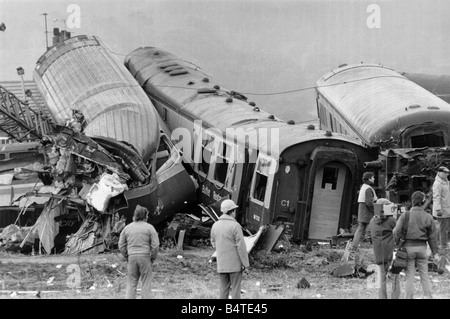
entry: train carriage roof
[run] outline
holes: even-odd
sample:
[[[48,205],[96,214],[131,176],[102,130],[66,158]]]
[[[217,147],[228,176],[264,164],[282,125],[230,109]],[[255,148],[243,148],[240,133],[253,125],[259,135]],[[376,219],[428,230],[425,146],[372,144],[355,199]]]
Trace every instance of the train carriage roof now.
[[[401,74],[410,80],[426,89],[435,95],[439,97],[449,103],[450,103],[450,76],[448,75],[429,74],[411,73],[404,72]]]
[[[376,64],[357,64],[340,67],[329,72],[317,81],[317,90],[352,127],[359,133],[362,140],[367,144],[373,146],[380,141],[388,140],[394,132],[401,133],[404,129],[413,125],[430,122],[441,123],[450,123],[450,105],[446,102],[393,70]]]
[[[352,137],[339,134],[327,135],[325,131],[314,129],[307,123],[292,125],[250,104],[236,92],[231,91],[212,81],[199,67],[172,54],[153,47],[147,47],[134,50],[125,59],[125,64],[141,86],[155,98],[159,98],[169,102],[172,107],[192,120],[201,119],[207,127],[216,128],[223,132],[228,128],[241,129],[248,133],[254,130],[260,133],[260,138],[257,145],[249,145],[270,154],[270,149],[278,149],[280,154],[286,149],[294,145],[312,140],[327,139],[335,139],[362,146],[361,141]],[[270,134],[270,129],[279,129],[279,139],[273,140],[279,145],[265,144],[265,133]],[[176,71],[183,70],[188,72],[175,75],[171,75],[172,70],[167,73],[167,69],[174,70],[174,66]]]
[[[117,57],[113,55],[108,47],[99,37],[82,35],[70,38],[55,45],[45,52],[39,59],[33,74],[36,84],[57,124],[64,125],[66,121],[72,117],[72,110],[81,111],[87,123],[84,133],[89,136],[100,136],[126,142],[134,147],[145,162],[149,160],[156,150],[159,143],[159,136],[158,115],[153,105],[147,96],[137,84],[134,78]]]

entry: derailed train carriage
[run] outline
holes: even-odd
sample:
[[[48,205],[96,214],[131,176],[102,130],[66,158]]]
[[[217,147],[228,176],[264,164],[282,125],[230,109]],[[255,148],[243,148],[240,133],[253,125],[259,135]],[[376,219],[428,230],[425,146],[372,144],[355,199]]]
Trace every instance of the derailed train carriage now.
[[[199,200],[212,208],[224,198],[232,198],[239,206],[238,221],[253,233],[266,224],[282,224],[290,238],[296,241],[317,240],[328,240],[339,233],[339,228],[348,228],[351,223],[353,205],[363,163],[374,157],[357,139],[316,129],[313,125],[285,122],[260,109],[242,94],[222,87],[196,66],[172,54],[153,47],[135,49],[125,59],[126,66],[151,99],[162,118],[172,132],[172,138],[182,150],[185,161],[190,163],[199,186]]]
[[[97,182],[103,172],[116,173],[127,186],[125,191],[111,198],[102,212],[111,214],[117,212],[131,222],[134,209],[137,204],[148,207],[153,214],[148,219],[154,224],[158,224],[193,202],[195,195],[195,184],[178,159],[179,153],[161,129],[158,113],[143,91],[121,62],[113,55],[108,47],[96,36],[81,35],[58,42],[39,58],[34,74],[34,79],[53,117],[60,128],[54,144],[69,153],[68,161],[75,164],[62,169],[60,176],[64,184],[81,192],[87,183]],[[65,124],[75,122],[69,129]],[[75,176],[71,183],[68,176]],[[77,120],[73,121],[74,114]]]
[[[353,65],[342,65],[332,70],[319,79],[317,83],[317,110],[321,128],[357,137],[368,147],[380,153],[379,157],[365,164],[366,169],[376,172],[376,181],[381,196],[385,196],[397,203],[405,203],[410,201],[410,196],[415,189],[429,192],[438,166],[450,164],[450,153],[448,149],[450,132],[450,105],[446,102],[405,77],[394,70],[375,64],[355,64]]]

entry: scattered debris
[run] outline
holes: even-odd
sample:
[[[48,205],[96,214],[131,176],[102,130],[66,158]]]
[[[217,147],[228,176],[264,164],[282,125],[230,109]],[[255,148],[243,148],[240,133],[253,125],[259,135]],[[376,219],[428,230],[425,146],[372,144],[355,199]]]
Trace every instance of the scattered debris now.
[[[343,257],[342,255],[341,263],[343,263],[348,262],[350,255],[351,251],[351,247],[352,239],[349,239],[345,247]]]
[[[306,265],[313,265],[318,266],[325,265],[329,264],[328,260],[324,257],[320,257],[314,256],[306,261]]]
[[[283,288],[282,284],[269,284],[266,289],[266,291],[279,291],[283,289]]]
[[[310,288],[311,286],[309,282],[303,277],[297,284],[297,288],[302,289]]]
[[[21,245],[22,241],[28,236],[31,231],[32,227],[21,227],[11,224],[4,228],[0,236],[0,247],[10,252],[20,252],[22,253],[31,252],[31,246],[23,247]]]
[[[281,225],[278,226],[270,224],[265,227],[258,241],[258,250],[269,252],[274,248],[279,238],[283,235],[284,229],[285,228]]]
[[[54,276],[53,276],[49,278],[46,283],[48,286],[53,285],[53,282],[55,278]]]
[[[337,236],[332,236],[330,241],[330,245],[332,248],[336,248],[340,246],[340,244],[344,242],[351,241],[353,238],[354,234],[349,231],[342,228],[340,228],[339,233]]]
[[[338,267],[333,270],[331,274],[336,277],[344,277],[353,276],[355,273],[355,265],[352,263],[345,263],[338,266]]]

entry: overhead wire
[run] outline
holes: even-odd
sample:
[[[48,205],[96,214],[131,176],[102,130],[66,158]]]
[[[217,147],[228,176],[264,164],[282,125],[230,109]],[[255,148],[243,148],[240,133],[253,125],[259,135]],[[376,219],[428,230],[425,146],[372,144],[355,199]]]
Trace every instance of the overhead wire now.
[[[289,94],[299,92],[316,89],[335,86],[364,81],[380,78],[397,78],[404,79],[404,77],[400,75],[399,76],[393,75],[384,75],[380,76],[375,76],[339,82],[322,85],[318,85],[283,91],[265,93],[251,92],[245,92],[239,91],[240,94],[243,94],[257,96],[272,96]],[[126,54],[115,52],[109,48],[105,48],[113,54],[123,56],[137,56],[148,57],[148,54],[142,54],[132,53]],[[157,87],[174,88],[190,90],[198,90],[198,88],[182,86],[168,85],[156,85]],[[179,60],[193,65],[195,68],[194,70],[202,69],[194,63],[189,61],[177,58]],[[144,85],[137,84],[135,85],[126,84],[125,86],[129,87],[138,86],[144,88]],[[61,109],[58,113],[70,108],[70,106]],[[76,100],[79,102],[90,97],[86,97],[80,100]]]
[[[380,78],[396,78],[405,79],[405,77],[400,75],[385,75],[381,76],[375,76],[358,79],[345,81],[341,82],[324,85],[318,86],[312,86],[295,89],[284,91],[265,93],[243,92],[239,92],[239,93],[251,95],[261,96],[276,95],[280,95],[287,94],[304,91],[314,89],[326,87],[330,87],[340,85],[368,80]],[[148,54],[124,54],[115,52],[110,49],[107,49],[112,53],[116,55],[127,56],[148,56]],[[194,63],[189,61],[177,58],[179,60],[184,62],[189,63],[195,66],[196,70],[201,68]],[[173,86],[165,85],[159,85],[157,86],[165,87],[182,88],[189,89],[193,89],[198,90],[195,88],[190,88]]]

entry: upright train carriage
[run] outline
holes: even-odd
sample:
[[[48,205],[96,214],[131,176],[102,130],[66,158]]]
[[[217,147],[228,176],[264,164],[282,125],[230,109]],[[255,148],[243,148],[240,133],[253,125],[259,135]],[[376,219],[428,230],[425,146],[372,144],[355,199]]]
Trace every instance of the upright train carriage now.
[[[230,198],[239,204],[238,220],[253,233],[266,224],[283,224],[288,235],[295,241],[316,240],[327,240],[338,233],[340,228],[350,227],[357,189],[360,185],[362,165],[374,157],[356,138],[317,129],[312,125],[286,122],[260,109],[244,95],[221,86],[195,65],[162,50],[152,47],[135,49],[125,58],[125,65],[143,88],[152,101],[163,120],[172,132],[172,138],[182,150],[185,161],[190,163],[199,186],[199,198],[201,202],[213,207],[224,198]]]
[[[380,153],[379,157],[365,164],[366,168],[377,172],[377,182],[381,195],[400,203],[410,201],[410,196],[414,190],[429,191],[435,174],[435,170],[439,165],[450,165],[450,158],[447,148],[450,142],[450,104],[393,70],[380,65],[370,64],[356,64],[352,65],[344,65],[332,70],[319,79],[317,83],[317,110],[320,123],[320,128],[349,135],[358,138],[368,147]]]
[[[449,145],[450,104],[393,70],[380,65],[368,64],[345,65],[322,76],[317,83],[317,105],[320,127],[324,129],[351,135],[361,139],[368,147],[395,148],[441,147]]]
[[[425,74],[421,73],[416,73],[402,72],[401,74],[410,80],[417,84],[449,103],[450,103],[450,75]]]

